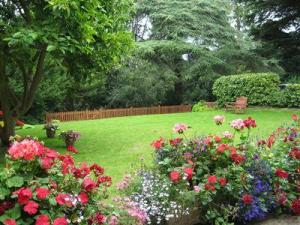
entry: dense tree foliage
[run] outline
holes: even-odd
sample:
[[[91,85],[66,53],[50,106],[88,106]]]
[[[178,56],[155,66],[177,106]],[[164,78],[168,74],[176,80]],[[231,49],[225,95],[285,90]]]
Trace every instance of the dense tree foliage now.
[[[1,0],[0,5],[0,102],[1,108],[4,112],[4,119],[5,125],[1,132],[2,140],[6,142],[13,133],[15,119],[24,114],[30,109],[37,91],[44,75],[49,75],[50,71],[43,73],[48,68],[61,68],[55,72],[69,74],[76,78],[89,75],[99,75],[111,67],[120,57],[121,53],[127,50],[131,42],[131,37],[127,30],[128,14],[131,9],[131,1],[127,0],[109,1],[89,0],[79,1],[63,0],[19,1]],[[20,87],[19,93],[14,91],[15,87]],[[59,88],[64,88],[61,84]]]
[[[300,67],[299,63],[300,59],[300,1],[286,0],[266,0],[262,1],[256,0],[239,0],[243,7],[245,7],[247,13],[244,17],[245,20],[250,29],[251,34],[255,36],[256,39],[262,41],[262,46],[259,50],[261,55],[268,57],[272,57],[276,56],[280,61],[280,65],[285,69],[288,75],[295,75],[300,74]]]

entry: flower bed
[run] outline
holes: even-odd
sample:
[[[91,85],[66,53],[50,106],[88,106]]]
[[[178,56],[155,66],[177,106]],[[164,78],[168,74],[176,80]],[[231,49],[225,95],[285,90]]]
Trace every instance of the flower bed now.
[[[190,127],[184,124],[176,124],[173,130],[178,136],[170,140],[160,138],[151,144],[155,150],[155,168],[143,168],[136,178],[131,183],[127,180],[123,186],[124,192],[145,214],[145,223],[152,224],[163,224],[177,217],[184,216],[187,212],[181,209],[197,210],[200,224],[246,224],[256,221],[260,221],[270,216],[283,214],[300,215],[300,134],[299,120],[297,116],[293,115],[294,122],[288,126],[280,127],[265,140],[261,140],[252,137],[251,130],[256,128],[256,120],[249,118],[244,120],[238,119],[231,122],[232,132],[226,131],[219,135],[212,135],[194,138],[187,138],[184,133]],[[222,116],[217,116],[214,118],[216,125],[221,126],[226,119]],[[154,173],[157,178],[153,178]],[[154,183],[158,186],[153,187]]]
[[[10,147],[6,156],[6,166],[0,173],[0,221],[5,225],[9,225],[24,224],[29,225],[33,224],[38,225],[65,225],[70,224],[87,225],[94,225],[107,224],[111,225],[126,224],[130,221],[134,221],[137,219],[131,217],[123,209],[104,204],[102,200],[107,198],[106,190],[111,185],[112,181],[110,177],[104,175],[104,168],[96,164],[90,165],[83,163],[76,165],[71,155],[62,155],[57,152],[46,147],[36,140],[29,139],[25,139],[18,142],[16,140]]]

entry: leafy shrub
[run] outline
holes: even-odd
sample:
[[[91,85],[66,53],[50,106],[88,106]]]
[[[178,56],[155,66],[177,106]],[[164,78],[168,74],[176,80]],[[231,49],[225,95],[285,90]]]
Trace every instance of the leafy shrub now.
[[[280,80],[278,75],[271,73],[258,73],[254,74],[248,73],[250,74],[231,75],[229,76],[223,76],[217,80],[214,84],[213,89],[213,93],[217,98],[218,102],[222,107],[227,102],[234,102],[236,99],[236,97],[243,96],[248,97],[248,101],[250,105],[271,105],[273,100],[272,99],[272,93],[275,93],[279,91],[279,84]]]
[[[161,175],[169,178],[175,188],[180,189],[178,193],[188,191],[194,195],[195,203],[191,208],[195,206],[199,208],[199,214],[201,221],[205,224],[243,224],[264,219],[272,213],[287,213],[300,215],[300,191],[299,187],[300,173],[300,150],[298,146],[300,139],[299,131],[300,121],[298,115],[292,115],[294,123],[286,127],[279,128],[266,139],[257,142],[257,138],[252,139],[251,130],[257,126],[256,121],[251,118],[234,120],[230,124],[234,132],[225,131],[222,135],[212,135],[188,139],[184,134],[189,126],[178,123],[172,131],[182,136],[168,140],[161,138],[151,143],[155,150],[155,167]],[[220,126],[224,121],[223,116],[215,116],[215,123]]]
[[[0,172],[0,221],[6,225],[17,224],[49,224],[59,225],[70,224],[102,224],[116,218],[113,213],[114,209],[99,203],[107,197],[106,190],[111,184],[111,178],[108,176],[104,176],[104,169],[96,164],[89,166],[85,163],[76,166],[73,159],[70,155],[61,155],[57,152],[47,148],[40,143],[34,140],[26,139],[20,142],[14,142],[8,151],[6,158],[7,166]]]
[[[194,105],[193,104],[192,111],[193,112],[200,112],[213,110],[211,109],[206,106],[204,101],[199,101],[199,102]]]
[[[292,107],[300,107],[300,84],[291,84],[287,86],[286,87],[283,91],[283,95],[284,101],[285,106]]]

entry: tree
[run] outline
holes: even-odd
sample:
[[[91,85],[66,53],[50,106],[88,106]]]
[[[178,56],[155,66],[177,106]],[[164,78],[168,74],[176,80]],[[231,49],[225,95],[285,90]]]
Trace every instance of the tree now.
[[[132,0],[38,0],[0,0],[0,107],[4,113],[4,121],[5,125],[1,132],[1,139],[5,144],[14,133],[15,119],[29,111],[40,83],[43,78],[45,66],[49,67],[58,66],[77,79],[90,74],[100,75],[120,59],[122,52],[127,52],[131,44],[131,35],[127,32],[129,15],[132,7]],[[16,94],[11,84],[13,78],[19,81],[22,88],[21,95]]]
[[[287,73],[293,75],[300,73],[300,68],[299,64],[300,56],[300,1],[286,0],[266,0],[262,1],[256,0],[239,0],[246,8],[245,12],[249,12],[244,16],[250,28],[250,33],[258,40],[262,42],[262,47],[259,52],[264,57],[276,56],[280,61],[280,65],[285,69]]]

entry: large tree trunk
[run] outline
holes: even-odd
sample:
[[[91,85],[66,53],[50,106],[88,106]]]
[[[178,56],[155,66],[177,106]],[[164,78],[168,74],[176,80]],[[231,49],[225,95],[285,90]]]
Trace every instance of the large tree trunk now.
[[[12,115],[8,115],[10,114],[6,112],[4,118],[4,126],[1,130],[1,141],[2,145],[3,145],[7,146],[9,143],[9,139],[11,136],[15,136],[15,126],[16,122]]]

